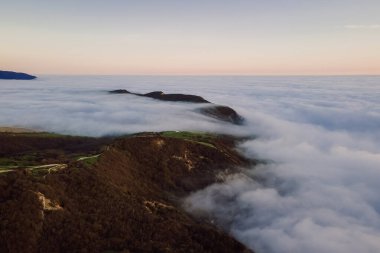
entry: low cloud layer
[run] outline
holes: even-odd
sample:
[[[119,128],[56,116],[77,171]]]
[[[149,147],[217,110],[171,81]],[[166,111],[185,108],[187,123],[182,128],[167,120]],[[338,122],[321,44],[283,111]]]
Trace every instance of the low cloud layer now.
[[[184,130],[201,130],[230,131],[231,127],[198,113],[197,109],[202,105],[197,104],[166,102],[124,94],[108,94],[108,90],[123,88],[139,92],[148,92],[158,88],[147,84],[145,88],[140,88],[140,82],[126,81],[121,78],[97,78],[75,77],[43,77],[34,81],[0,81],[2,91],[0,105],[0,125],[13,126],[20,126],[43,130],[76,135],[96,136],[131,133],[145,131]]]
[[[355,138],[343,133],[334,133],[312,126],[276,121],[277,125],[270,121],[274,135],[260,138],[244,143],[241,147],[247,156],[266,159],[269,163],[246,170],[243,174],[231,176],[225,184],[216,184],[192,195],[185,202],[185,207],[193,213],[206,213],[245,244],[260,252],[378,252],[380,248],[380,199],[378,195],[380,188],[379,182],[380,174],[380,153],[374,149],[371,142],[364,140],[356,142]],[[266,119],[261,117],[262,123]]]
[[[380,252],[380,186],[379,182],[380,174],[380,78],[375,77],[126,77],[44,77],[34,81],[0,81],[2,91],[0,95],[0,125],[12,125],[36,128],[64,133],[95,136],[146,131],[173,130],[201,130],[255,136],[257,138],[241,144],[239,148],[247,157],[265,160],[265,164],[244,170],[241,174],[231,176],[222,184],[215,184],[188,197],[184,202],[184,206],[195,215],[205,215],[211,219],[245,244],[258,252],[346,252]],[[122,88],[137,92],[146,92],[157,90],[195,94],[215,103],[231,106],[247,119],[246,126],[236,126],[211,119],[194,112],[199,105],[170,103],[126,95],[110,95],[105,91]]]

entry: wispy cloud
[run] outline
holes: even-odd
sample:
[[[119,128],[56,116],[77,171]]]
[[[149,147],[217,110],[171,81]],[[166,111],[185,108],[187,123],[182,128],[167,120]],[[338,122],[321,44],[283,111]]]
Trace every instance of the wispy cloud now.
[[[352,24],[354,25],[345,25],[344,28],[349,29],[380,29],[380,24],[363,25],[358,25]]]

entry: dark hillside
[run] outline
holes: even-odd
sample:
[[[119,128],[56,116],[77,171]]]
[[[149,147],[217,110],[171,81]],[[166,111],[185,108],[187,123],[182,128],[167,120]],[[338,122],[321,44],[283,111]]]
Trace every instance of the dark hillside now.
[[[187,214],[181,207],[181,198],[191,192],[217,181],[219,173],[230,173],[240,166],[245,166],[248,162],[233,150],[234,139],[225,137],[218,137],[210,135],[174,132],[148,133],[117,139],[110,144],[103,140],[88,147],[79,143],[85,149],[78,153],[90,152],[91,156],[74,159],[70,152],[79,152],[70,148],[62,151],[70,161],[64,160],[66,166],[45,171],[45,173],[34,173],[34,167],[21,167],[0,173],[0,252],[250,252],[243,245],[212,225],[194,218]],[[49,141],[55,142],[58,137],[45,138],[36,146],[25,140],[27,147],[36,153],[45,152],[44,147],[53,148]],[[21,152],[25,152],[23,145],[15,136],[14,148]],[[7,144],[12,146],[12,137],[7,136]],[[71,146],[60,139],[62,147]],[[97,152],[101,152],[100,156],[92,156]],[[62,138],[68,142],[73,142],[68,138]],[[94,139],[86,139],[90,144]]]

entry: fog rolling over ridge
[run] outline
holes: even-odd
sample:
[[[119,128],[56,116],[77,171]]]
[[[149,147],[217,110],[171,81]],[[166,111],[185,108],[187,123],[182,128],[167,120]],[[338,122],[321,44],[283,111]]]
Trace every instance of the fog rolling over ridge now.
[[[196,214],[207,214],[239,240],[258,252],[380,252],[380,77],[67,77],[44,76],[32,81],[0,81],[0,125],[27,127],[70,134],[96,136],[146,131],[177,130],[197,130],[255,136],[257,138],[241,144],[240,149],[246,156],[263,159],[266,163],[255,168],[249,168],[240,175],[231,176],[225,183],[213,185],[188,197],[184,202],[185,208]],[[107,94],[106,90],[123,89],[141,93],[159,90],[169,93],[185,93],[199,95],[214,103],[230,106],[247,119],[245,126],[236,126],[211,119],[196,112],[200,105],[160,101],[128,95]]]

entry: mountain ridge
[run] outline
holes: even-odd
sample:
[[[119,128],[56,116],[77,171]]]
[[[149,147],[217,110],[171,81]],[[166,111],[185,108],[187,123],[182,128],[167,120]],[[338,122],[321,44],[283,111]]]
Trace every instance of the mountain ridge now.
[[[171,93],[167,94],[161,91],[155,91],[143,94],[139,93],[131,92],[125,89],[119,89],[115,90],[109,91],[110,94],[127,94],[134,95],[142,97],[147,97],[163,101],[176,102],[183,102],[201,104],[205,104],[205,106],[196,111],[206,116],[211,117],[218,120],[230,123],[237,125],[242,125],[244,122],[244,118],[240,115],[232,108],[228,106],[220,105],[215,104],[207,100],[200,96],[196,95],[177,93]]]

